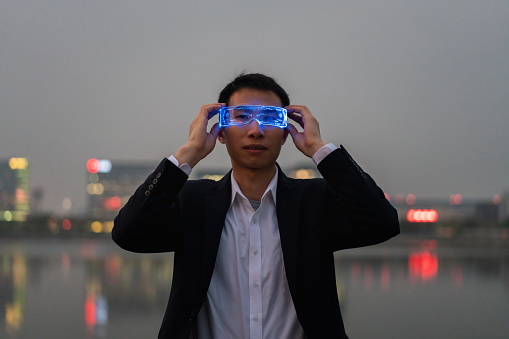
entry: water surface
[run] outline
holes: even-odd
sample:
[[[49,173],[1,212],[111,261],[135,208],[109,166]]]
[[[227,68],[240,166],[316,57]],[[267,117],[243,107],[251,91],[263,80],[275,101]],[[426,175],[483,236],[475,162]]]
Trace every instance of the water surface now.
[[[509,250],[508,246],[476,245],[422,239],[424,240],[393,241],[377,246],[340,252],[336,256],[337,287],[346,328],[350,338],[448,338],[509,338]],[[39,239],[9,240],[0,240],[0,338],[156,338],[164,312],[171,284],[173,264],[171,254],[150,255],[129,253],[120,249],[108,239]]]

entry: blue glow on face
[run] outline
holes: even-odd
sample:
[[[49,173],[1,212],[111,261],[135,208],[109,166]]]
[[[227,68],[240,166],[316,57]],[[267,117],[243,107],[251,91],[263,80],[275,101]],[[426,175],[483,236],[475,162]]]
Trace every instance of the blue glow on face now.
[[[287,127],[287,110],[281,107],[253,105],[241,105],[239,106],[230,106],[221,108],[219,112],[219,127],[238,126],[247,124],[253,120],[256,120],[260,125],[269,126],[273,126],[281,128]]]

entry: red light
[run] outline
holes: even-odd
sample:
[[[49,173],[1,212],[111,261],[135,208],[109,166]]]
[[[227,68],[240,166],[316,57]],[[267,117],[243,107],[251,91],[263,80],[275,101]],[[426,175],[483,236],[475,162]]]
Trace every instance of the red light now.
[[[460,205],[462,202],[462,195],[460,194],[452,194],[449,200],[451,205]]]
[[[412,253],[409,257],[409,268],[410,274],[412,278],[420,278],[423,280],[428,280],[432,278],[436,277],[438,270],[438,260],[436,254],[426,251],[424,252],[416,253]]]
[[[412,205],[414,204],[416,200],[416,196],[413,194],[408,194],[406,198],[406,201],[407,205]]]
[[[64,221],[63,219],[62,225],[63,229],[67,231],[69,231],[71,228],[71,223],[69,219],[65,219]]]
[[[436,210],[428,210],[412,209],[407,212],[407,220],[410,222],[432,222],[430,223],[436,222],[438,218],[438,214]]]
[[[91,173],[98,173],[100,165],[99,160],[94,158],[87,160],[87,170]]]
[[[121,199],[117,196],[113,196],[115,197],[107,198],[104,201],[104,208],[108,210],[116,210],[120,209],[121,205]]]
[[[85,322],[89,327],[93,327],[95,326],[97,322],[96,315],[96,299],[92,295],[88,295],[85,301],[85,306],[84,304],[85,310]]]
[[[493,203],[494,205],[498,205],[500,202],[500,196],[499,194],[495,194],[493,198]]]

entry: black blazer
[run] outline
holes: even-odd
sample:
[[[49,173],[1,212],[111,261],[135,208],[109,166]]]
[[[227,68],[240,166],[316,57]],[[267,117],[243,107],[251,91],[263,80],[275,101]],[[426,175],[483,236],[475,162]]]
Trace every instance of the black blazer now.
[[[383,193],[367,173],[360,168],[342,146],[327,156],[317,167],[324,179],[299,180],[287,178],[278,166],[279,176],[277,186],[276,209],[285,269],[292,298],[298,318],[308,338],[347,338],[344,328],[337,295],[333,251],[376,244],[385,241],[399,233],[399,225],[396,211],[385,198]],[[119,212],[112,233],[113,240],[121,247],[129,251],[145,253],[174,251],[174,267],[173,280],[168,304],[158,338],[187,338],[203,303],[211,280],[222,230],[231,199],[231,178],[229,174],[217,182],[210,180],[191,180],[169,160],[164,159]]]

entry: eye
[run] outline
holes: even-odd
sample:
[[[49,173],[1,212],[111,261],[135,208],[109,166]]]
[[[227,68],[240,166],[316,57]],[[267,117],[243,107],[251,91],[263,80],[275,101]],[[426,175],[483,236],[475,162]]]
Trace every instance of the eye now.
[[[235,116],[235,120],[240,121],[246,121],[250,119],[250,116],[247,114],[239,114]]]
[[[276,120],[274,116],[270,115],[265,115],[262,117],[262,121],[266,123],[272,123]]]
[[[232,117],[236,120],[234,121],[242,122],[246,122],[250,120],[252,115],[251,112],[243,107],[238,107],[240,108],[236,108],[232,113]]]

